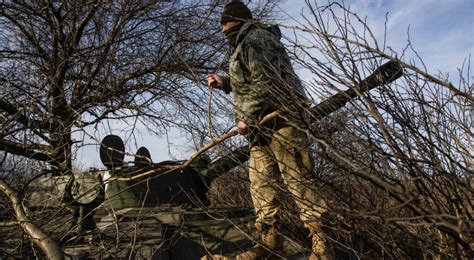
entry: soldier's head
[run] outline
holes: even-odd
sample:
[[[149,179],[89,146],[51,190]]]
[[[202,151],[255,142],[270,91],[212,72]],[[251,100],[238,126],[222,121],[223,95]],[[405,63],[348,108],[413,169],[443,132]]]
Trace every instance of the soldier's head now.
[[[246,21],[252,19],[252,14],[249,8],[242,2],[238,0],[233,0],[225,5],[224,9],[221,15],[221,28],[223,32]]]

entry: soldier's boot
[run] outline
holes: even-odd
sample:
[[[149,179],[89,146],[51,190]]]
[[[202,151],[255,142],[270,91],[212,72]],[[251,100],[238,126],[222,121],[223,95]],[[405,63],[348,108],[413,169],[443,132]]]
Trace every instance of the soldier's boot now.
[[[256,226],[257,230],[261,235],[261,240],[259,244],[245,252],[241,254],[237,255],[236,260],[249,260],[272,259],[281,259],[281,254],[283,251],[283,245],[282,238],[277,229],[273,226],[265,226],[257,222]]]
[[[308,260],[331,260],[336,259],[334,250],[324,231],[322,229],[320,224],[306,224],[311,233],[312,239],[312,252]]]

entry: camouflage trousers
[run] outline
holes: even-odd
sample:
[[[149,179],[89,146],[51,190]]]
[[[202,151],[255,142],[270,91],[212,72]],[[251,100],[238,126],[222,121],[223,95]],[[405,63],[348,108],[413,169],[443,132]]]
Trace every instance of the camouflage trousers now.
[[[271,140],[267,145],[255,145],[251,147],[249,169],[249,177],[251,184],[250,191],[257,217],[256,224],[275,225],[278,220],[280,206],[277,200],[277,194],[281,187],[280,175],[300,210],[300,217],[305,223],[318,222],[322,213],[326,211],[326,204],[317,194],[313,179],[310,174],[313,167],[313,162],[309,152],[307,136],[304,133],[292,127],[284,127],[273,133]]]

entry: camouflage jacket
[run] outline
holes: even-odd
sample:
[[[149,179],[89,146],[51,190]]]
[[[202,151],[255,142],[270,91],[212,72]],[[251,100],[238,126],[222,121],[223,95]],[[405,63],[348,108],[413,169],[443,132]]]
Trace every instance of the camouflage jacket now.
[[[250,125],[254,125],[260,121],[264,116],[276,110],[292,110],[288,107],[296,108],[294,104],[300,104],[306,98],[301,82],[295,73],[290,61],[290,59],[283,45],[280,41],[281,33],[277,26],[272,26],[247,23],[241,27],[238,34],[235,47],[230,58],[229,67],[229,77],[224,78],[223,90],[227,92],[232,91],[234,95],[234,103],[236,110],[236,116],[238,121],[243,121]]]

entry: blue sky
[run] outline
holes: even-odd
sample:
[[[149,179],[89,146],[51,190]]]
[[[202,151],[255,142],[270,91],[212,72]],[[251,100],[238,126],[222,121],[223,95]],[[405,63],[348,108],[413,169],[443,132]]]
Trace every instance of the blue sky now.
[[[410,41],[427,66],[428,72],[435,75],[439,71],[450,74],[450,79],[455,83],[457,71],[465,58],[474,53],[474,0],[347,0],[346,4],[350,5],[351,10],[366,18],[369,25],[380,42],[383,38],[385,18],[388,12],[387,35],[387,44],[398,52],[406,45],[408,38],[408,27],[410,32]],[[172,136],[169,140],[173,145],[170,150],[167,143],[167,137],[149,136],[145,131],[137,136],[137,147],[144,145],[150,149],[153,161],[157,162],[170,159],[169,152],[177,159],[186,159],[194,152],[184,139],[178,135]],[[90,167],[103,167],[99,160],[97,146],[89,146],[78,151],[76,165],[83,169]],[[308,9],[304,0],[285,0],[280,4],[281,10],[294,17],[300,17],[301,12],[308,14]],[[127,152],[133,152],[137,150],[134,144],[129,144]],[[328,1],[317,1],[321,5]],[[119,134],[119,126],[115,126]]]
[[[407,44],[409,28],[410,39],[415,49],[426,63],[429,73],[436,74],[438,70],[455,75],[465,58],[474,53],[474,0],[349,0],[344,2],[351,7],[349,8],[361,17],[366,18],[369,26],[380,42],[383,38],[386,14],[388,18],[387,29],[387,42],[394,50],[399,51]],[[304,0],[293,1],[285,0],[280,7],[294,17],[299,17],[301,13],[309,14]],[[324,5],[328,1],[316,1],[320,5]],[[313,4],[314,0],[310,0]]]

